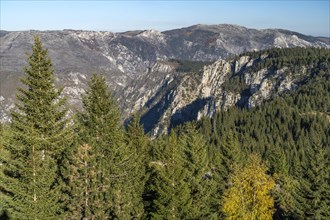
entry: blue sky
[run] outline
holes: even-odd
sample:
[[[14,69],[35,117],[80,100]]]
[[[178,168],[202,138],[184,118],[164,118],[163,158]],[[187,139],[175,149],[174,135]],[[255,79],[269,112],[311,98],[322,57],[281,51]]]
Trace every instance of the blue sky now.
[[[184,27],[196,24],[236,24],[252,28],[262,29],[267,28],[278,28],[287,29],[310,35],[330,37],[330,0],[307,0],[303,1],[295,0],[288,1],[282,0],[265,0],[251,1],[247,0],[243,1],[234,0],[226,1],[186,1],[133,1],[60,1],[56,0],[50,1],[41,0],[37,1],[21,1],[1,0],[1,12],[0,29],[5,30],[27,30],[31,29],[42,30],[52,30],[73,29],[114,31],[119,32],[129,30],[134,30],[155,29],[160,31]]]

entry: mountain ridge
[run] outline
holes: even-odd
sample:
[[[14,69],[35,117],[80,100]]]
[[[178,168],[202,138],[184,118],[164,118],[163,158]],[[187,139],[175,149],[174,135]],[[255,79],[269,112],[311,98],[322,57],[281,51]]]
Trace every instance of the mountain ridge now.
[[[154,135],[158,135],[165,131],[169,128],[174,127],[184,122],[199,119],[205,116],[212,117],[217,110],[225,110],[233,106],[237,106],[241,108],[252,108],[258,106],[263,102],[290,91],[294,91],[315,77],[324,75],[329,77],[330,57],[330,51],[326,49],[322,51],[321,49],[288,49],[274,50],[243,54],[234,59],[220,60],[206,66],[200,71],[192,74],[186,73],[176,78],[169,79],[163,83],[162,94],[156,94],[146,99],[150,103],[146,103],[142,116],[142,121],[145,125],[146,131]]]
[[[110,87],[114,92],[120,102],[126,119],[133,111],[142,111],[146,103],[152,103],[151,97],[156,93],[162,93],[161,89],[174,82],[181,77],[191,74],[189,64],[181,64],[173,60],[182,60],[204,62],[219,62],[246,52],[264,50],[272,48],[309,47],[330,48],[330,44],[325,43],[316,38],[289,31],[283,33],[279,30],[267,29],[263,30],[251,29],[242,26],[232,25],[195,25],[188,27],[160,32],[156,30],[139,30],[116,33],[104,31],[89,31],[75,30],[53,31],[21,31],[14,32],[0,31],[0,52],[1,64],[0,71],[1,101],[0,115],[1,121],[9,121],[9,111],[14,108],[16,86],[19,86],[19,78],[23,76],[23,68],[26,64],[26,53],[30,52],[34,34],[39,34],[45,46],[48,50],[56,71],[57,85],[64,86],[64,95],[68,96],[70,106],[80,106],[80,97],[87,85],[87,81],[93,72],[99,72],[105,75]],[[178,69],[178,65],[188,65],[188,68]]]
[[[165,29],[167,30],[160,31],[156,29],[153,28],[149,29],[144,29],[128,30],[120,31],[102,30],[80,29],[72,29],[68,28],[62,29],[38,30],[37,29],[17,30],[12,31],[4,30],[0,29],[0,37],[3,31],[5,33],[11,32],[15,32],[36,31],[42,32],[61,31],[74,31],[95,32],[105,32],[123,34],[137,34],[141,32],[152,30],[155,30],[161,32],[161,33],[175,30],[190,29],[201,29],[205,28],[206,29],[224,27],[229,27],[241,29],[246,29],[260,31],[264,31],[268,30],[272,31],[289,32],[296,34],[303,35],[310,37],[319,38],[325,38],[330,39],[330,37],[326,36],[318,35],[304,34],[297,31],[292,31],[288,29],[280,28],[255,28],[243,26],[244,25],[226,23],[218,24],[205,24],[201,23],[199,24],[195,24],[179,28]]]

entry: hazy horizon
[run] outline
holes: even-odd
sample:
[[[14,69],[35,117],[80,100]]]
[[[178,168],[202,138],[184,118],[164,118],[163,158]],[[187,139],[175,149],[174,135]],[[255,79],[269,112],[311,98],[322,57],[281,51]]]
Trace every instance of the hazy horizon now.
[[[11,1],[1,0],[1,16],[0,29],[8,31],[47,30],[62,30],[67,29],[78,30],[122,32],[136,30],[147,30],[154,29],[159,31],[163,31],[186,27],[198,24],[212,25],[225,24],[232,24],[254,29],[284,29],[301,33],[307,35],[315,36],[330,37],[330,14],[329,9],[330,5],[329,1],[318,0],[314,1]]]

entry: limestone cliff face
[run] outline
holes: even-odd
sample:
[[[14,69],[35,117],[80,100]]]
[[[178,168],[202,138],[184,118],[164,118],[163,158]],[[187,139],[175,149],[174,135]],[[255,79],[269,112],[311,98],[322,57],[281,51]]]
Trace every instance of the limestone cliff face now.
[[[204,116],[210,117],[218,110],[223,109],[225,110],[232,106],[239,106],[249,108],[255,107],[265,101],[284,92],[297,88],[305,79],[309,77],[311,66],[301,66],[293,73],[287,66],[276,70],[272,67],[268,68],[262,68],[254,71],[254,67],[256,63],[261,62],[261,59],[267,57],[266,53],[260,58],[253,58],[249,56],[242,56],[236,59],[230,60],[219,60],[210,65],[206,66],[198,73],[186,73],[179,75],[168,75],[167,81],[159,88],[161,92],[153,92],[149,98],[148,103],[140,109],[143,114],[142,121],[145,125],[147,131],[154,135],[158,135],[162,133],[166,133],[168,129],[184,122],[199,119]],[[235,83],[239,83],[236,79],[240,79],[241,85],[239,89],[235,89]]]
[[[149,106],[141,121],[146,124],[147,132],[150,129],[152,135],[158,135],[161,133],[167,132],[167,128],[178,125],[183,122],[201,118],[203,116],[212,116],[216,110],[222,107],[225,108],[236,104],[240,98],[240,94],[236,94],[229,91],[225,91],[222,86],[236,68],[233,61],[218,60],[211,65],[205,67],[198,73],[185,73],[180,76],[174,75],[165,88],[162,88],[163,92],[163,97],[155,97],[150,100],[158,100]],[[150,117],[154,117],[154,115],[158,115],[158,118],[153,126],[149,126]],[[240,61],[237,65],[245,65],[244,61]],[[158,114],[149,114],[156,111]],[[157,108],[160,104],[161,108]]]
[[[189,27],[161,32],[154,30],[132,31],[117,33],[102,31],[67,30],[59,31],[0,31],[0,56],[1,60],[0,71],[0,122],[10,121],[9,113],[14,107],[16,88],[19,84],[19,80],[23,75],[22,67],[26,65],[26,53],[31,51],[33,36],[37,34],[41,37],[44,47],[48,49],[54,65],[57,86],[64,86],[64,96],[68,96],[68,101],[72,111],[80,108],[81,102],[80,96],[84,91],[86,84],[92,73],[98,72],[105,75],[110,88],[116,95],[126,118],[134,111],[142,111],[148,132],[158,127],[158,133],[185,120],[200,118],[204,115],[212,115],[216,109],[237,105],[251,107],[259,104],[262,100],[295,87],[296,76],[288,74],[284,68],[273,74],[272,70],[264,69],[253,72],[249,69],[258,61],[248,56],[242,56],[234,60],[226,59],[247,51],[257,51],[277,47],[315,47],[330,48],[329,39],[312,37],[289,31],[276,29],[256,30],[234,25],[222,24],[224,25],[196,25]],[[172,60],[191,61],[209,61],[215,62],[200,71],[178,70],[178,63]],[[240,76],[240,83],[244,82],[246,87],[244,91],[239,91],[228,89],[232,76]]]

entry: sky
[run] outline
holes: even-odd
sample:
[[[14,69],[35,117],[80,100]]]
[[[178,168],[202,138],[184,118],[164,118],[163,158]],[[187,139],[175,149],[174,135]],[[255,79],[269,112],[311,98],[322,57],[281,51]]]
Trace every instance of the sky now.
[[[37,30],[60,30],[67,29],[121,32],[131,30],[138,30],[155,29],[161,31],[190,26],[196,24],[234,24],[257,29],[276,28],[287,29],[309,35],[330,37],[330,0],[259,0],[253,1],[247,0],[243,1],[235,0],[217,0],[209,1],[205,0],[185,1],[176,1],[172,0],[162,1],[140,1],[136,0],[126,1],[86,1],[62,1],[56,0],[48,1],[44,0],[30,1],[0,0],[1,5],[0,25],[0,29],[9,31],[28,30],[32,29]]]

